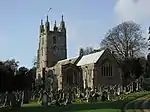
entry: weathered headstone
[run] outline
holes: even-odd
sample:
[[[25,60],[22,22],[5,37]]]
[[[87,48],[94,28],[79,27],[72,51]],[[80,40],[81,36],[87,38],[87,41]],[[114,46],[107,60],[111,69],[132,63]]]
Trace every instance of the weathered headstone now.
[[[42,94],[43,90],[40,90],[38,93],[38,102],[39,104],[42,99]]]
[[[5,96],[3,92],[0,97],[0,106],[2,106],[3,105],[5,100]]]
[[[68,103],[69,97],[69,93],[66,92],[65,94],[64,105],[67,105]]]
[[[102,94],[102,99],[101,97],[102,101],[107,101],[108,99],[108,94],[105,90]]]
[[[134,82],[132,82],[131,85],[131,92],[135,91],[134,90]]]
[[[15,109],[17,105],[16,106],[17,103],[15,93],[14,92],[10,94],[10,98],[11,108],[14,109]]]
[[[24,90],[23,95],[23,104],[28,104],[29,102],[29,94],[28,90]]]
[[[112,89],[110,89],[109,97],[110,101],[113,101],[115,98],[115,92],[113,87]]]
[[[52,102],[53,98],[53,94],[52,91],[51,91],[48,96],[49,96],[49,102]]]
[[[118,86],[116,94],[119,96],[121,92],[121,88],[122,87]]]
[[[5,96],[6,94],[4,103],[3,107],[10,106],[10,101],[11,93],[7,92],[6,92]]]
[[[48,105],[48,96],[46,92],[47,91],[45,91],[42,96],[42,105],[43,107],[47,107]]]
[[[86,89],[85,93],[85,97],[87,103],[89,100],[89,98],[90,94],[88,89]]]
[[[127,91],[127,87],[123,87],[123,93],[126,93]]]
[[[92,97],[93,101],[92,99],[93,102],[97,102],[98,100],[99,95],[100,96],[98,93],[97,89],[94,89],[93,96],[92,94],[93,99]]]
[[[136,86],[136,91],[140,90],[139,89],[139,81],[137,79]]]

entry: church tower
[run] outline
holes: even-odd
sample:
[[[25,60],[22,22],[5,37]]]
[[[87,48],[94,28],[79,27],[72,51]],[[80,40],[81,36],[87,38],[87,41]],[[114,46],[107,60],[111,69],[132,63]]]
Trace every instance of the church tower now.
[[[39,40],[39,44],[37,52],[37,75],[40,74],[41,76],[42,72],[43,67],[44,68],[48,68],[53,66],[59,61],[67,58],[67,51],[66,29],[65,22],[63,18],[63,15],[59,26],[58,28],[55,20],[53,29],[50,29],[50,23],[47,15],[46,21],[44,26],[43,21],[42,19],[41,22],[40,29]]]

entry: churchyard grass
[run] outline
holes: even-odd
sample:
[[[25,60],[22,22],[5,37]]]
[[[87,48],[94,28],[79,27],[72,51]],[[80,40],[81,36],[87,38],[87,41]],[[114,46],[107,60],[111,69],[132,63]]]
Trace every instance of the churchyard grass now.
[[[84,103],[72,104],[65,106],[60,107],[56,106],[52,106],[45,108],[41,107],[39,104],[32,102],[33,103],[23,105],[21,109],[12,111],[9,112],[118,112],[123,108],[124,104],[130,101],[145,95],[150,94],[150,92],[144,91],[142,91],[140,92],[131,93],[127,95],[122,95],[120,96],[124,98],[124,100],[115,101],[111,102],[109,101],[93,103]]]

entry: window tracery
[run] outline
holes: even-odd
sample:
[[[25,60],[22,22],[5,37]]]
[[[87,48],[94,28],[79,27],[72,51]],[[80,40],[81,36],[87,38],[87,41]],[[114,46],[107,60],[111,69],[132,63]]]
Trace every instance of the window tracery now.
[[[112,66],[108,61],[106,62],[102,65],[101,72],[102,76],[112,76]]]

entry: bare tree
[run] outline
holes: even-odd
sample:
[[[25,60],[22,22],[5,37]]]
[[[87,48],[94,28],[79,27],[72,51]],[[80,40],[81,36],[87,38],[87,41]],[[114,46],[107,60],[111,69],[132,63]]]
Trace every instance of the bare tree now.
[[[128,58],[126,59],[131,58],[132,58],[140,55],[142,52],[147,46],[147,44],[145,40],[146,38],[145,39],[142,35],[142,33],[140,25],[137,24],[131,21],[126,21],[128,22],[124,22],[120,24],[108,31],[108,32],[105,37],[102,41],[100,45],[104,48],[108,48],[114,51],[114,52],[119,58],[123,59]]]
[[[79,55],[81,56],[90,54],[95,50],[91,47],[87,47],[85,48],[80,48]]]
[[[80,48],[79,55],[82,56],[84,55],[84,49],[82,48]]]

